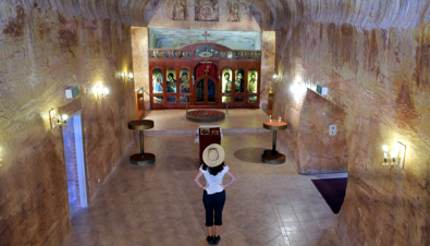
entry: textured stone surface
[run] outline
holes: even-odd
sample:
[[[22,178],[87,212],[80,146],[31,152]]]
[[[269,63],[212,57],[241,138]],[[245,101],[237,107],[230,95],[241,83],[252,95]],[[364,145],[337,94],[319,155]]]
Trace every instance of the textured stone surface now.
[[[150,109],[150,99],[149,92],[150,94],[149,79],[149,55],[148,46],[149,42],[148,37],[148,28],[144,27],[132,27],[132,47],[133,63],[133,67],[135,83],[136,88],[143,88],[145,93],[144,96],[144,101],[145,109]]]
[[[343,127],[345,114],[341,108],[337,107],[311,90],[307,89],[300,115],[300,123],[298,129],[297,142],[298,172],[302,174],[338,172],[344,172],[347,168],[347,158],[346,139],[345,132]],[[337,126],[337,131],[336,136],[329,136],[329,126],[333,124]]]
[[[303,99],[293,99],[288,90],[296,76],[312,83],[318,83],[329,87],[330,93],[327,99],[344,110],[350,179],[345,202],[337,232],[341,244],[370,245],[429,245],[429,188],[430,114],[429,110],[430,58],[430,2],[422,0],[336,0],[332,1],[318,0],[242,0],[250,14],[263,29],[277,27],[277,62],[279,70],[284,76],[284,82],[278,85],[276,106],[279,114],[287,115],[291,126],[280,139],[289,150],[296,150]],[[0,165],[0,244],[25,245],[56,245],[67,226],[67,203],[61,138],[58,129],[50,132],[46,114],[50,108],[63,105],[62,93],[65,85],[80,84],[84,93],[80,100],[84,118],[89,182],[91,194],[97,189],[97,180],[102,181],[125,151],[132,133],[121,129],[131,112],[132,85],[114,79],[112,74],[130,65],[130,36],[126,25],[146,25],[164,1],[148,0],[96,0],[80,1],[58,0],[0,0],[0,144],[3,161]],[[391,144],[399,139],[408,145],[405,170],[382,168],[382,143]],[[112,95],[98,103],[84,91],[94,80],[104,80],[112,88]]]
[[[249,15],[253,17],[259,25],[265,29],[285,26],[285,23],[298,23],[304,20],[317,23],[332,23],[353,25],[364,29],[397,27],[404,28],[416,27],[425,22],[430,22],[430,2],[425,0],[376,0],[372,1],[362,0],[334,0],[330,1],[322,0],[244,0],[240,2],[242,11],[249,11]],[[101,20],[107,18],[129,24],[138,25],[147,25],[159,9],[171,15],[173,1],[167,0],[95,0],[81,1],[59,0],[4,0],[0,5],[6,5],[2,10],[6,14],[10,10],[4,2],[21,4],[25,9],[29,9],[36,5],[42,8],[51,8],[68,16],[80,15],[89,19],[95,18]],[[187,16],[194,17],[193,0],[187,0]],[[224,1],[220,1],[220,13],[227,18],[228,9]],[[10,31],[19,30],[19,22],[10,24]]]
[[[276,51],[276,32],[272,31],[263,31],[261,36],[262,42],[262,50],[261,48],[262,53],[261,64],[260,91],[261,95],[260,96],[260,102],[261,108],[267,110],[269,87],[270,86],[275,69]]]
[[[293,140],[299,126],[305,97],[296,97],[291,92],[291,85],[312,87],[318,84],[329,87],[328,101],[345,111],[345,125],[349,178],[344,207],[341,212],[337,233],[340,245],[426,245],[430,243],[428,232],[430,227],[430,216],[429,174],[430,128],[428,123],[430,118],[429,103],[430,84],[427,65],[429,60],[430,27],[426,25],[409,29],[377,29],[369,31],[347,25],[304,23],[288,26],[278,32],[277,43],[278,68],[284,79],[278,86],[276,104],[277,113],[285,113],[293,126],[283,137],[283,146],[297,148],[298,142]],[[405,169],[392,169],[382,166],[383,154],[381,146],[385,144],[391,145],[400,140],[407,145],[406,162]]]
[[[131,56],[130,35],[128,27],[106,19],[101,21],[79,17],[70,18],[52,10],[46,10],[36,5],[17,5],[2,1],[0,19],[0,87],[0,142],[4,160],[0,167],[0,245],[57,245],[69,224],[66,181],[61,128],[50,130],[48,115],[50,108],[63,108],[66,113],[69,102],[64,100],[64,88],[69,85],[80,85],[82,94],[75,110],[81,110],[83,116],[89,196],[93,196],[101,184],[117,164],[126,154],[133,133],[126,128],[126,123],[134,114],[133,83],[124,83],[114,77],[115,72],[131,65]],[[94,98],[89,89],[98,80],[103,81],[111,89],[111,95],[99,101]]]

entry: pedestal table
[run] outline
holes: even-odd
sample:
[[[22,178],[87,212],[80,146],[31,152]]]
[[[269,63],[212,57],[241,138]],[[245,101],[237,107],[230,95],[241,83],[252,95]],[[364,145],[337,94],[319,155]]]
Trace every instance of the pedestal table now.
[[[277,134],[278,130],[282,130],[286,129],[288,124],[286,122],[282,121],[277,121],[269,120],[265,122],[264,121],[263,126],[264,128],[272,131],[272,149],[268,149],[263,152],[262,156],[262,160],[264,163],[275,164],[280,164],[285,162],[285,155],[284,155],[276,150],[277,138]]]
[[[155,155],[151,153],[145,153],[144,150],[144,130],[153,128],[155,123],[151,120],[136,120],[128,123],[128,128],[132,130],[138,130],[139,134],[140,149],[140,153],[134,154],[129,158],[130,162],[135,165],[137,165],[154,164],[155,160]]]

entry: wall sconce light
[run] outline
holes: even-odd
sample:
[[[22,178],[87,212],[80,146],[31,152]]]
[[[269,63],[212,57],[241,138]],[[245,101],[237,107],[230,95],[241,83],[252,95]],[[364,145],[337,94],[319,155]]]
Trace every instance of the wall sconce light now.
[[[134,79],[134,74],[132,72],[122,71],[124,72],[119,72],[117,73],[117,77],[120,78],[125,81],[130,81]]]
[[[277,81],[281,80],[281,76],[280,75],[275,73],[275,74],[272,75],[272,79],[275,81]]]
[[[129,80],[133,80],[134,78],[134,74],[131,72],[130,71],[127,75],[127,76]]]
[[[383,145],[382,147],[384,156],[384,159],[383,166],[388,166],[392,167],[395,166],[403,169],[405,165],[406,149],[406,145],[399,141],[398,140],[391,148],[387,145]]]
[[[100,82],[99,82],[94,85],[93,85],[91,89],[91,93],[98,98],[103,98],[110,94],[110,92],[109,88],[104,85]]]
[[[60,114],[53,108],[52,107],[49,111],[50,126],[52,130],[58,126],[61,127],[66,125],[69,118],[70,117],[66,114]]]
[[[1,167],[3,163],[3,159],[4,151],[2,146],[0,146],[0,165]]]

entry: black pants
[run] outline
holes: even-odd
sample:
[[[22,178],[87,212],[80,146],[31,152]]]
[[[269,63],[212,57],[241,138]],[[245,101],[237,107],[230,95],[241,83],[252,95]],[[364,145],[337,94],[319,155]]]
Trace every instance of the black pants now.
[[[222,225],[222,212],[224,205],[226,197],[226,195],[225,191],[220,192],[209,195],[207,194],[206,189],[203,194],[203,202],[206,212],[206,226],[211,226],[215,225],[219,226]]]

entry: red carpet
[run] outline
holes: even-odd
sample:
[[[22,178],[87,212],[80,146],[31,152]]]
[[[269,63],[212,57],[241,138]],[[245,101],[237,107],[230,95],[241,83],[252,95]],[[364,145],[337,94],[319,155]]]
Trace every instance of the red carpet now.
[[[327,203],[336,215],[340,210],[344,200],[347,183],[347,178],[334,178],[330,179],[316,179],[312,181]]]

